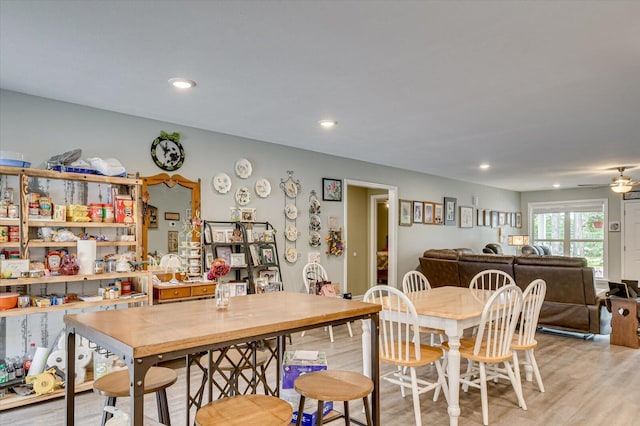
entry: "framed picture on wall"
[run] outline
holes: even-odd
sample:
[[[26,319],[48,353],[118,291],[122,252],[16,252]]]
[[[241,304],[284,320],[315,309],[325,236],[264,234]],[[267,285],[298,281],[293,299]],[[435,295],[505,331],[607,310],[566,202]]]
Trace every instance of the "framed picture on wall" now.
[[[231,265],[231,257],[232,251],[230,246],[218,246],[215,248],[216,252],[216,257],[224,259],[228,265]]]
[[[506,223],[506,217],[505,212],[499,212],[498,215],[498,225],[500,226],[504,226]]]
[[[148,205],[147,210],[148,208],[149,229],[157,229],[158,227],[158,222],[157,218],[158,212],[158,208],[154,206]]]
[[[322,178],[323,194],[323,201],[342,201],[342,180],[338,179]]]
[[[437,225],[443,225],[444,221],[443,210],[443,204],[439,203],[434,203],[434,221],[433,223]]]
[[[430,202],[423,202],[424,206],[423,223],[428,224],[433,224],[434,222],[434,203]]]
[[[516,212],[515,215],[515,227],[518,228],[522,228],[522,213],[520,212]]]
[[[499,221],[499,216],[498,211],[491,211],[491,217],[490,224],[491,222],[491,227],[494,228],[498,227],[499,224],[498,219]]]
[[[423,223],[423,211],[424,207],[423,202],[419,201],[413,201],[413,223]]]
[[[460,228],[472,228],[473,226],[473,207],[461,206],[459,207],[460,221]]]
[[[484,210],[480,209],[477,209],[476,212],[476,216],[477,216],[476,221],[477,227],[484,226]]]
[[[457,226],[456,209],[457,199],[450,197],[444,197],[444,226]]]
[[[177,231],[168,231],[168,253],[177,253],[178,251],[178,242],[179,232]]]
[[[399,226],[411,226],[412,222],[412,202],[408,200],[399,200]]]

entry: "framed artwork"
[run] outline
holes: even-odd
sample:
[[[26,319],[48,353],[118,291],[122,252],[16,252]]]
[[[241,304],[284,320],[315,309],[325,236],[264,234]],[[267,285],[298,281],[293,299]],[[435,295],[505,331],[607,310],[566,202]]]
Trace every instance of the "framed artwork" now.
[[[204,269],[208,270],[213,262],[214,258],[213,249],[209,246],[205,246],[205,264],[203,268]]]
[[[226,230],[224,229],[213,229],[212,232],[212,239],[213,243],[223,243],[227,242],[226,237]]]
[[[483,210],[483,216],[484,226],[491,226],[491,218],[490,211],[488,210]]]
[[[516,214],[515,212],[511,212],[510,215],[510,224],[512,227],[516,227]]]
[[[460,224],[460,228],[472,228],[473,226],[473,207],[461,206],[459,208]]]
[[[172,212],[165,212],[164,216],[165,220],[176,221],[180,220],[180,213]]]
[[[518,228],[522,228],[522,213],[520,212],[516,212],[515,215],[515,227]]]
[[[433,224],[434,222],[434,203],[430,202],[424,202],[423,204],[424,206],[423,223],[428,224]]]
[[[259,277],[262,278],[266,278],[268,283],[273,282],[278,282],[280,281],[279,274],[277,269],[267,269],[259,271]]]
[[[412,202],[408,200],[399,200],[399,226],[411,226],[412,222]]]
[[[248,295],[247,294],[247,283],[244,281],[233,281],[229,283],[231,288],[230,290],[231,294],[231,297]]]
[[[423,211],[424,207],[423,202],[419,201],[413,201],[413,223],[423,223]]]
[[[240,208],[234,207],[230,207],[230,221],[235,222],[237,222],[241,220],[241,212]]]
[[[484,226],[484,210],[478,209],[476,211],[476,216],[477,216],[476,221],[477,227]]]
[[[455,226],[457,223],[456,213],[456,209],[457,199],[450,197],[444,197],[444,226]]]
[[[240,209],[241,221],[246,222],[255,222],[256,218],[256,209],[254,208],[242,208]]]
[[[216,257],[224,259],[227,263],[229,265],[231,265],[231,255],[232,253],[231,246],[218,246],[215,248],[216,252]]]
[[[323,196],[323,201],[342,201],[342,180],[338,179],[322,178]]]
[[[277,265],[275,250],[273,245],[268,244],[260,247],[259,252],[260,250],[260,259],[262,265]]]
[[[439,203],[435,203],[434,206],[434,221],[433,223],[437,225],[443,225],[444,221],[443,210],[443,204]]]
[[[498,227],[499,220],[498,222],[499,216],[497,211],[491,211],[491,217],[490,224],[491,222],[491,227],[494,228]]]
[[[243,253],[231,253],[231,259],[230,266],[233,267],[241,267],[246,266],[246,261],[245,254]]]
[[[498,222],[499,226],[503,226],[507,223],[506,222],[505,212],[499,212],[498,215]]]
[[[178,246],[179,232],[177,231],[168,231],[168,253],[177,253],[178,251]]]
[[[151,229],[157,229],[158,227],[158,222],[157,218],[158,212],[158,208],[154,206],[148,205],[147,208],[148,212],[149,224],[148,228]]]

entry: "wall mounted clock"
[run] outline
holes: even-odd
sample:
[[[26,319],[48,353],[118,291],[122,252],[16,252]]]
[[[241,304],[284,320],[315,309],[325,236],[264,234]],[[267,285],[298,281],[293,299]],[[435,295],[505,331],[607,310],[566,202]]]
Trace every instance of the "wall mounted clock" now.
[[[157,166],[166,171],[174,171],[179,169],[184,163],[185,157],[185,153],[184,149],[179,141],[180,137],[178,133],[168,134],[162,132],[160,137],[156,138],[152,143],[150,151],[152,159]]]

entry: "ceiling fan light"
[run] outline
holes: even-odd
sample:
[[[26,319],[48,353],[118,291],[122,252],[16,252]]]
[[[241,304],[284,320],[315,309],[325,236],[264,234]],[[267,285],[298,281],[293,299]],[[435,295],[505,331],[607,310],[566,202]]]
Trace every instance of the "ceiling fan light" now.
[[[622,185],[618,184],[616,185],[611,187],[612,191],[618,193],[626,193],[630,191],[631,191],[632,187],[631,185]]]

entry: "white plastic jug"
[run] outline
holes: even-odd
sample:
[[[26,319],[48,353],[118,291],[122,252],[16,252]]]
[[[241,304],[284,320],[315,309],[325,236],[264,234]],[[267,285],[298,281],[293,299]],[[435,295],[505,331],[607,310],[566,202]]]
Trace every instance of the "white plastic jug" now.
[[[128,414],[122,411],[115,407],[111,406],[104,406],[104,410],[112,414],[114,416],[106,422],[104,426],[127,426],[130,424],[130,420]]]

